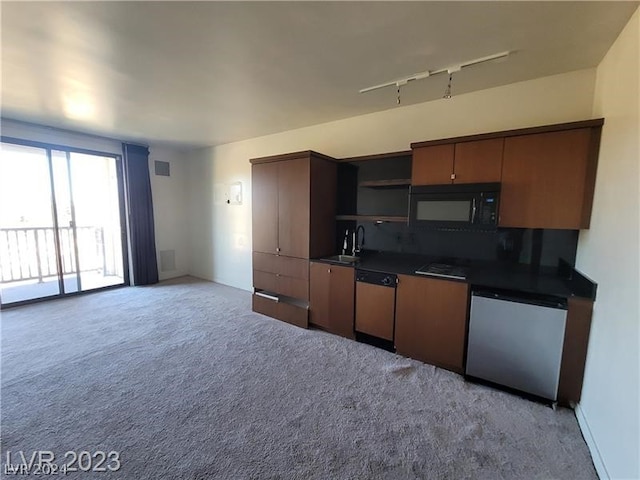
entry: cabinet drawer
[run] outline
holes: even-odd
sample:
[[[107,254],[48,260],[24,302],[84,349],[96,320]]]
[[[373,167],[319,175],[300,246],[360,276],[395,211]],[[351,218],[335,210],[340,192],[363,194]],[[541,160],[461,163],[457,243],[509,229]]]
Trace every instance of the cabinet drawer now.
[[[274,292],[277,290],[277,279],[276,274],[272,273],[262,272],[264,271],[253,270],[253,284],[254,288]]]
[[[277,308],[279,302],[266,298],[254,293],[252,297],[252,305],[253,311],[259,313],[275,318],[277,314]]]
[[[309,260],[300,258],[281,256],[257,252],[253,252],[253,266],[254,270],[288,276],[306,280],[309,278]]]
[[[278,305],[276,318],[291,324],[304,328],[308,328],[308,308],[302,307],[296,305],[283,302],[279,302]]]
[[[282,295],[309,301],[309,284],[307,280],[281,275],[276,276],[276,292]]]
[[[253,307],[253,311],[259,313],[272,317],[303,328],[308,328],[308,309],[300,306],[267,298],[254,293],[252,301]]]
[[[253,284],[254,288],[271,292],[286,296],[309,301],[309,284],[308,280],[277,274],[253,270]]]

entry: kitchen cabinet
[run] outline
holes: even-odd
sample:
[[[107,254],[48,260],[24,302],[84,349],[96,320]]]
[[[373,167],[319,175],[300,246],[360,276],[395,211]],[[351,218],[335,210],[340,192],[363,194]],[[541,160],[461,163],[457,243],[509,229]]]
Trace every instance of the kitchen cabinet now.
[[[317,262],[310,262],[310,280],[309,289],[310,293],[309,314],[310,323],[327,331],[349,338],[354,338],[354,307],[355,295],[354,268]]]
[[[601,126],[596,127],[514,136],[505,139],[500,209],[499,226],[507,227],[553,229],[584,229],[589,227],[595,180],[597,158]]]
[[[469,291],[468,283],[404,275],[398,275],[398,281],[396,297],[395,336],[396,349],[399,354],[463,374]]]
[[[412,172],[412,185],[466,184],[471,183],[487,183],[500,182],[501,176],[504,138],[492,138],[491,139],[461,142],[417,147],[413,149]]]
[[[258,298],[254,295],[254,310],[301,326],[307,326],[309,291],[309,258],[334,254],[337,176],[337,168],[334,159],[311,151],[251,159],[252,168],[253,285]]]

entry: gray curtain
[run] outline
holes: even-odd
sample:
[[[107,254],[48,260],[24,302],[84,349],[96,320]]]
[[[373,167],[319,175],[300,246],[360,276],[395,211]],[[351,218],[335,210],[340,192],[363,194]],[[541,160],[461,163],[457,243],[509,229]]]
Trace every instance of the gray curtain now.
[[[125,167],[127,196],[129,212],[133,285],[145,285],[158,283],[158,270],[156,254],[152,196],[148,164],[149,151],[148,147],[123,143],[124,163]]]

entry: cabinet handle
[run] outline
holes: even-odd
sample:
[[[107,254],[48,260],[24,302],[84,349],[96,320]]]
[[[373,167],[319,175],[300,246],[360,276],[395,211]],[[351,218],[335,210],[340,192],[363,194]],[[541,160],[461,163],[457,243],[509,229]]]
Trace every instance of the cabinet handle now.
[[[279,253],[281,250],[278,246],[276,249],[276,253],[277,251]]]
[[[330,272],[331,274],[331,268],[330,268],[327,270],[329,274]]]
[[[275,303],[279,302],[279,298],[275,296],[270,295],[260,292],[255,292],[255,295],[271,300],[277,302]]]
[[[455,173],[452,173],[450,177],[452,179],[450,180],[455,180],[456,176]]]
[[[473,224],[475,223],[476,209],[476,201],[475,196],[472,200],[472,214],[471,223]]]

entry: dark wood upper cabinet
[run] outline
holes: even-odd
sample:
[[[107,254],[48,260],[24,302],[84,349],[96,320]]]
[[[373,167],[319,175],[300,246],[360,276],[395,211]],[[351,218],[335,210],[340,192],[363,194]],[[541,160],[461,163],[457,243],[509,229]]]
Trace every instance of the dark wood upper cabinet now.
[[[411,184],[414,185],[449,184],[452,182],[452,175],[454,167],[454,144],[444,144],[417,148],[413,150]]]
[[[253,250],[258,252],[271,253],[276,253],[278,246],[278,166],[276,163],[254,164],[252,170],[252,224]]]
[[[253,225],[253,251],[302,258],[317,257],[334,253],[336,202],[336,178],[337,166],[334,160],[314,152],[301,152],[293,154],[282,155],[251,160],[252,165]]]
[[[327,331],[349,338],[354,338],[355,280],[355,273],[352,267],[339,266],[315,262],[310,263],[310,300],[309,311],[311,323]]]
[[[492,139],[428,146],[413,149],[412,174],[412,185],[428,185],[451,184],[480,183],[501,182],[502,159],[504,138],[493,138]]]
[[[399,275],[396,297],[395,334],[395,346],[399,354],[463,374],[468,304],[468,283],[403,275]]]
[[[552,229],[582,229],[589,228],[601,127],[594,127],[509,137],[505,139],[499,226],[510,227]]]
[[[453,172],[455,177],[453,183],[459,184],[474,183],[487,183],[500,182],[502,174],[503,150],[504,142],[504,138],[495,138],[493,139],[455,143],[454,168]]]
[[[276,163],[278,167],[278,253],[287,256],[303,258],[309,258],[310,192],[310,161],[306,159],[296,159]]]

